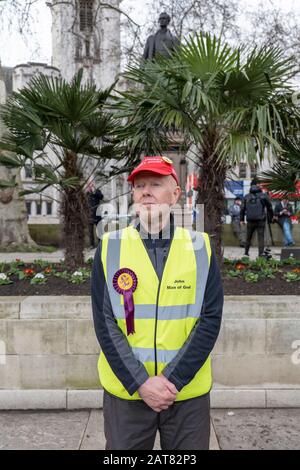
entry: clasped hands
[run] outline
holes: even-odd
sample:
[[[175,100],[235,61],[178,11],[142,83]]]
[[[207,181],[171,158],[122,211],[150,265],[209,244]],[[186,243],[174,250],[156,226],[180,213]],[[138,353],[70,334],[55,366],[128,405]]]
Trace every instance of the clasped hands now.
[[[138,392],[143,401],[151,408],[156,412],[160,412],[169,408],[174,402],[176,398],[178,391],[175,386],[167,378],[162,375],[150,377],[139,387]]]

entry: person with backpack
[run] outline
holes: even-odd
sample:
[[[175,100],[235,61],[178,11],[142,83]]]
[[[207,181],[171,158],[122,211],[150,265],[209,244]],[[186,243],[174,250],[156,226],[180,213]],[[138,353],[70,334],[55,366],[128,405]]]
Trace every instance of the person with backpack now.
[[[245,256],[249,256],[249,250],[254,232],[257,231],[258,241],[258,256],[264,256],[264,234],[267,217],[268,217],[268,221],[272,221],[273,217],[273,210],[272,205],[266,193],[263,193],[256,180],[252,180],[250,186],[250,192],[245,197],[242,203],[240,215],[241,224],[245,224],[245,215],[247,222],[247,233],[245,247]]]

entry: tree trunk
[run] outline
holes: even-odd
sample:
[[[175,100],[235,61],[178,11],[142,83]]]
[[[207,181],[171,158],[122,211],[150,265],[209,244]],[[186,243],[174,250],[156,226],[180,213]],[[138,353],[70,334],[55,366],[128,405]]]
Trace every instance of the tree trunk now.
[[[63,226],[63,230],[65,253],[65,262],[68,268],[73,270],[84,264],[84,242],[85,228],[88,223],[88,219],[89,209],[86,195],[82,189],[74,188],[66,188],[62,196],[61,209],[61,213]],[[78,176],[81,179],[81,174],[77,167],[77,156],[71,152],[67,152],[65,162],[65,174],[66,178]]]
[[[18,187],[14,188],[9,188],[4,190],[0,190],[0,246],[3,248],[7,248],[19,250],[27,247],[38,246],[32,239],[29,233],[26,208],[24,200],[18,196],[18,192],[20,189],[20,178],[19,171],[8,169],[0,165],[0,179],[11,179],[13,175],[16,175],[16,182],[18,183]]]
[[[10,180],[15,174],[18,185],[16,188],[8,188],[4,190],[0,190],[0,247],[19,250],[27,247],[37,246],[30,236],[27,221],[27,213],[24,199],[21,199],[18,195],[21,183],[19,170],[12,170],[0,165],[0,180]],[[2,77],[1,66],[0,67],[0,106],[6,102],[6,91],[5,82]],[[2,120],[0,123],[0,137],[5,130]]]
[[[86,197],[83,191],[69,188],[65,192],[62,199],[61,211],[63,224],[63,229],[65,252],[65,262],[68,267],[73,270],[84,264],[84,240],[85,228],[88,222],[88,208],[86,202]]]
[[[213,154],[213,147],[207,147],[200,157],[201,169],[201,173],[199,177],[197,204],[204,204],[204,229],[210,236],[212,243],[217,255],[219,262],[221,262],[222,256],[221,234],[222,228],[222,217],[225,211],[225,196],[224,189],[226,174],[226,164],[218,162],[215,154]]]

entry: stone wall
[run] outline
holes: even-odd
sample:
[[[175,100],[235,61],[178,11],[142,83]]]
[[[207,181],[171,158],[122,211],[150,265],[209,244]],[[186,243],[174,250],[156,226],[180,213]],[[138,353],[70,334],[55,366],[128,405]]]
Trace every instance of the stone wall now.
[[[232,230],[231,224],[222,224],[222,246],[239,246],[239,242],[235,237]],[[281,229],[278,224],[271,224],[272,235],[275,246],[282,247],[283,245],[283,234]],[[293,224],[292,229],[293,237],[296,245],[300,245],[300,224]],[[266,229],[265,236],[265,246],[271,246],[271,241],[268,228]],[[253,236],[251,243],[251,246],[258,246],[257,241],[257,232]]]
[[[93,328],[90,299],[88,296],[33,296],[31,297],[0,297],[0,409],[53,408],[88,408],[101,406],[102,394],[97,375],[97,364],[99,347]],[[245,297],[227,296],[225,303],[222,328],[213,353],[214,386],[211,395],[212,407],[300,407],[300,300],[298,296],[253,296]]]

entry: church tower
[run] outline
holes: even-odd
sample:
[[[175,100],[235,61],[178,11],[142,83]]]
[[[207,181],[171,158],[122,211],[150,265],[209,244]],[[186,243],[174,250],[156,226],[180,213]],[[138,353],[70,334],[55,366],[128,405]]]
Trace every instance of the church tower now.
[[[118,8],[121,0],[108,0],[104,3],[100,0],[71,0],[64,2],[57,0],[53,0],[47,3],[51,10],[52,16],[52,66],[56,67],[61,71],[62,77],[69,81],[80,68],[84,68],[84,81],[93,83],[100,88],[105,88],[111,85],[120,71],[120,15]]]

